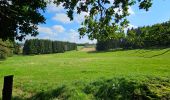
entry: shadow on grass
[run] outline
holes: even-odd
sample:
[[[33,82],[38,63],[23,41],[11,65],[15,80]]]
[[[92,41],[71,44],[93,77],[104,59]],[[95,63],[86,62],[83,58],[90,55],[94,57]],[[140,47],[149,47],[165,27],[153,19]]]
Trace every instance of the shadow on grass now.
[[[136,50],[135,53],[144,53],[154,51],[158,51],[169,48],[170,47],[152,47],[150,48],[144,48],[138,49],[140,48],[134,49],[125,49],[121,48],[113,49],[102,51],[90,51],[87,53],[99,53],[112,52],[123,51]],[[139,52],[143,50],[145,50],[147,51]]]
[[[151,58],[163,55],[169,52],[170,50],[170,48],[164,48],[166,47],[162,48],[164,47],[160,48],[151,48],[137,49],[122,49],[122,48],[110,50],[104,51],[90,51],[87,53],[102,53],[111,52],[124,51],[137,50],[131,54],[137,53],[138,54],[143,54],[148,53],[154,51],[160,51],[166,49],[167,49],[167,50],[161,53],[160,53],[147,57],[147,55],[140,56],[138,57]]]
[[[170,82],[154,79],[151,79],[153,83],[145,82],[139,82],[131,80],[128,80],[124,78],[119,78],[121,79],[114,79],[102,81],[97,81],[90,84],[85,87],[84,92],[88,94],[92,94],[95,98],[97,100],[153,100],[151,99],[158,100],[169,100],[170,98],[170,91],[163,88],[167,87],[166,86],[167,84],[169,89],[170,87],[168,84],[170,83]],[[161,93],[156,93],[158,90]],[[155,88],[152,90],[151,86]],[[154,90],[156,87],[156,92]],[[160,83],[158,82],[160,81]]]
[[[86,97],[91,100],[91,99],[96,100],[170,100],[170,80],[169,78],[165,79],[157,78],[152,78],[146,77],[146,79],[138,81],[133,79],[127,78],[122,78],[104,79],[100,79],[91,83],[85,84],[84,84],[82,88],[78,88],[80,87],[76,84],[72,87],[77,87],[73,89],[71,89],[65,86],[60,87],[56,89],[50,91],[46,91],[38,93],[29,98],[14,97],[13,100],[69,100],[67,99],[76,100],[82,100],[81,95],[78,94],[84,94],[83,98]],[[82,99],[85,100],[87,99]]]
[[[18,97],[17,95],[17,97],[13,97],[13,100],[51,100],[56,98],[67,100],[69,96],[67,95],[63,95],[65,92],[66,88],[67,87],[64,86],[60,87],[56,89],[48,91],[43,91],[36,94],[31,97],[27,98]]]
[[[149,57],[150,58],[163,55],[169,52],[170,50],[170,49],[167,50],[159,54],[154,55]]]
[[[170,50],[170,49],[167,49],[167,50],[161,53],[160,53],[150,56],[146,57],[148,56],[145,55],[139,57],[150,58],[151,58],[163,55],[169,52]]]
[[[99,53],[112,52],[123,51],[127,51],[132,49],[125,49],[119,48],[117,49],[108,50],[102,51],[89,51],[86,53]]]
[[[0,59],[0,63],[6,60],[7,59]]]

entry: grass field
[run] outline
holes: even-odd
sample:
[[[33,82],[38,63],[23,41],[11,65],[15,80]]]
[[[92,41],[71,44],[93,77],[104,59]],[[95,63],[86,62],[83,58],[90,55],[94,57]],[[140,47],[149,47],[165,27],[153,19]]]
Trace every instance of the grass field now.
[[[94,52],[76,51],[72,51],[64,53],[54,54],[39,55],[31,56],[15,56],[11,57],[4,61],[0,61],[0,90],[2,90],[3,82],[3,76],[8,75],[14,75],[14,87],[13,96],[17,96],[23,98],[28,98],[34,95],[43,91],[48,91],[53,90],[64,85],[71,88],[78,87],[82,88],[80,84],[88,84],[96,80],[105,79],[110,79],[114,77],[123,77],[128,78],[128,77],[132,78],[136,80],[144,80],[148,77],[170,78],[170,54],[169,49],[161,49],[147,50],[136,50],[119,51],[99,52]],[[83,94],[81,92],[77,92],[73,91],[80,97],[87,99],[92,98],[92,96]],[[170,91],[169,87],[166,91]]]

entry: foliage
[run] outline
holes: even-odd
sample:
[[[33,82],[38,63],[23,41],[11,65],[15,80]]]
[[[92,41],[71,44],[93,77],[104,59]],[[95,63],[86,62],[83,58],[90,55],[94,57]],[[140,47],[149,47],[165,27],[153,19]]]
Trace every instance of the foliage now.
[[[110,39],[114,37],[114,35],[113,33],[117,32],[121,32],[123,28],[127,27],[127,26],[129,22],[126,17],[129,15],[128,8],[138,2],[140,10],[141,9],[145,9],[147,12],[149,8],[150,8],[152,4],[152,0],[116,0],[112,1],[108,0],[70,0],[72,1],[66,0],[57,0],[53,2],[57,4],[57,5],[62,4],[67,11],[68,18],[69,17],[72,21],[75,10],[77,11],[77,14],[79,14],[83,12],[90,13],[88,14],[90,15],[86,16],[81,28],[79,28],[80,37],[82,37],[86,34],[89,38],[90,39],[105,40]]]
[[[44,23],[45,21],[45,19],[41,13],[40,13],[42,9],[44,11],[46,6],[46,2],[43,0],[7,0],[0,0],[0,29],[1,29],[0,33],[0,37],[1,39],[6,40],[8,39],[13,41],[16,39],[20,40],[20,41],[27,35],[35,36],[38,34],[37,29],[37,25],[40,23]]]
[[[77,46],[85,46],[85,43],[78,43]]]
[[[20,54],[21,52],[21,47],[19,43],[14,43],[14,51],[13,49],[14,54]]]
[[[110,31],[114,31],[114,32],[118,31],[127,26],[128,22],[127,18],[125,17],[129,15],[128,9],[130,9],[128,7],[133,5],[137,2],[139,2],[139,8],[142,9],[148,10],[151,6],[152,4],[152,0],[114,0],[112,4],[109,0],[85,0],[87,1],[81,0],[54,0],[54,3],[58,5],[62,4],[65,9],[67,9],[67,13],[68,17],[72,20],[73,18],[74,12],[76,8],[77,14],[84,12],[90,13],[89,14],[89,16],[87,16],[83,24],[83,25],[84,26],[79,29],[80,35],[81,37],[85,35],[85,34],[89,36],[90,39],[105,39],[112,38],[113,34],[110,33]],[[48,2],[44,0],[29,0],[25,1],[19,0],[1,0],[0,3],[0,30],[1,28],[0,37],[4,40],[5,40],[9,39],[14,41],[14,39],[19,39],[20,41],[27,35],[35,36],[38,34],[37,29],[37,24],[46,22],[44,17],[40,12],[45,10],[46,6]],[[116,8],[119,11],[115,11]]]
[[[112,46],[112,41],[111,40],[107,40],[105,41],[98,41],[97,43],[96,50],[101,51],[109,50],[111,47],[109,46]]]
[[[116,34],[115,34],[113,39],[103,40],[99,40],[97,41],[96,50],[101,51],[103,51],[111,49],[123,48],[123,47],[125,43],[125,34],[123,33],[118,33]]]
[[[6,59],[7,57],[8,50],[7,49],[2,47],[1,45],[0,47],[0,59]]]
[[[6,59],[8,57],[13,55],[13,42],[7,41],[2,41],[0,38],[0,59]]]
[[[27,55],[30,54],[43,54],[58,53],[62,53],[66,51],[75,50],[77,49],[77,45],[74,43],[73,43],[58,41],[45,40],[39,39],[32,39],[30,40],[26,40],[24,45],[23,52],[23,53]]]
[[[156,47],[165,47],[170,46],[170,30],[169,25],[170,27],[170,21],[169,21],[162,23],[153,25],[151,26],[147,26],[141,27],[134,29],[128,30],[126,40],[127,40],[127,44],[124,46],[127,48],[139,48]]]
[[[119,36],[115,37],[112,39],[107,40],[103,41],[98,41],[96,49],[100,51],[101,50],[106,50],[118,48],[131,49],[143,48],[160,47],[166,47],[170,46],[170,21],[168,21],[163,23],[157,24],[150,26],[139,27],[135,29],[134,28],[130,29],[127,30],[127,32],[126,36],[120,35],[120,33],[119,32]]]

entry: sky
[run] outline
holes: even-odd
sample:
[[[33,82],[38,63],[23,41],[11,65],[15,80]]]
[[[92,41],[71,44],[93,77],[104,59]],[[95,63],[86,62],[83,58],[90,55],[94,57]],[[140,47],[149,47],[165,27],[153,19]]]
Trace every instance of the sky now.
[[[81,39],[79,39],[79,34],[77,30],[81,26],[81,22],[83,21],[85,15],[88,15],[88,13],[83,13],[79,15],[76,14],[73,21],[69,21],[71,20],[67,17],[66,12],[63,8],[62,6],[55,7],[57,6],[51,2],[49,5],[48,3],[45,13],[41,13],[45,16],[46,20],[46,22],[47,23],[38,25],[38,27],[39,35],[35,37],[26,36],[28,37],[25,39],[30,39],[34,38],[45,39],[56,40],[73,42],[80,43],[96,43],[96,40],[90,41],[87,36],[85,36]],[[138,8],[138,4],[135,5],[131,7],[129,7],[129,10],[130,16],[127,17],[130,22],[128,29],[133,27],[136,28],[140,26],[144,26],[151,25],[158,23],[164,22],[170,20],[170,0],[153,0],[153,4],[147,13],[145,10],[141,10]]]

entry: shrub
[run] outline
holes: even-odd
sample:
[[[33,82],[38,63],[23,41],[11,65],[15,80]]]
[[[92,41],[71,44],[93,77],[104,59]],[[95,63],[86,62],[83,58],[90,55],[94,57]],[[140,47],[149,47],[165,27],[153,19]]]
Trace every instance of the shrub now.
[[[6,49],[1,46],[0,47],[0,59],[6,59],[7,57],[7,49]]]
[[[13,43],[9,41],[2,41],[0,38],[0,59],[6,59],[8,57],[13,55]]]

